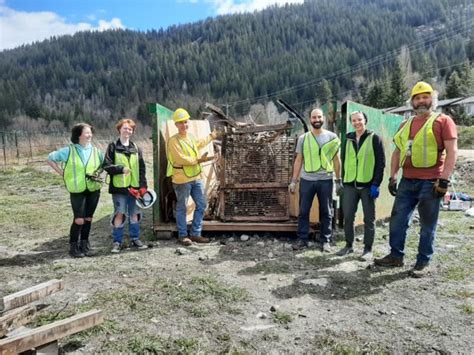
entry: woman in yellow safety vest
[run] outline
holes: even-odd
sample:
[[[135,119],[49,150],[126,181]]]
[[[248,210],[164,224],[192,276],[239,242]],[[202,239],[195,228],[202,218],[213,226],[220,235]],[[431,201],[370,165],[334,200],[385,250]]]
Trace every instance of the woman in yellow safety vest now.
[[[70,198],[74,219],[71,225],[69,238],[70,246],[69,254],[73,257],[81,257],[94,255],[89,242],[89,238],[93,216],[99,201],[100,195],[101,184],[98,177],[100,173],[103,160],[103,153],[91,144],[93,133],[93,129],[91,125],[84,123],[80,123],[73,126],[71,133],[71,144],[49,154],[47,162],[64,180],[66,188],[70,194]]]
[[[337,252],[337,255],[342,256],[349,254],[353,252],[354,230],[354,221],[358,206],[359,201],[361,200],[364,214],[364,249],[360,257],[361,261],[368,261],[372,259],[372,246],[374,241],[375,231],[375,200],[379,195],[379,187],[383,179],[383,174],[385,166],[385,159],[384,150],[381,138],[373,132],[366,129],[368,119],[366,114],[357,110],[350,115],[352,125],[356,131],[347,133],[345,148],[342,157],[342,166],[343,190],[338,192],[342,194],[342,206],[344,218],[344,227],[346,246]]]
[[[108,146],[104,161],[104,169],[110,176],[109,191],[112,195],[114,207],[114,213],[111,223],[113,228],[112,232],[113,240],[112,253],[119,253],[122,247],[125,224],[128,218],[129,226],[130,246],[139,249],[146,249],[148,245],[144,245],[140,240],[140,226],[141,214],[136,203],[136,198],[138,195],[143,196],[147,191],[146,170],[142,152],[134,142],[130,140],[136,128],[135,122],[131,119],[121,119],[115,126],[119,134],[119,138],[115,142],[111,142]]]

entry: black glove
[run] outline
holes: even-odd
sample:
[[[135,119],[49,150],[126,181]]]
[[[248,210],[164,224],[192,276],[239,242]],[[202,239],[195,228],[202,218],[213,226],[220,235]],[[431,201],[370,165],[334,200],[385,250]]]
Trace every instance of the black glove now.
[[[397,180],[392,178],[389,178],[389,183],[388,188],[389,192],[392,196],[396,196],[397,192]]]
[[[440,198],[444,197],[448,189],[449,180],[439,178],[434,184],[433,189],[433,190],[435,197]]]

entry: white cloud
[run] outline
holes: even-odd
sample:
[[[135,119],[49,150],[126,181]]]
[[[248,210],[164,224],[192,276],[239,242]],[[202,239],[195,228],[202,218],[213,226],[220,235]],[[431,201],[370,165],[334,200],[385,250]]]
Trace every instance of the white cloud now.
[[[124,28],[120,19],[114,18],[110,21],[100,20],[97,27],[89,23],[84,22],[74,23],[66,23],[65,19],[53,12],[27,12],[17,11],[1,5],[2,1],[0,0],[0,50],[9,49],[25,44],[43,40],[55,36],[70,34],[80,31],[92,31],[96,30],[101,31],[111,29]]]
[[[261,10],[272,5],[282,6],[286,4],[302,4],[305,0],[244,0],[240,1],[232,0],[208,0],[215,6],[216,10],[219,15],[235,13],[250,12]]]

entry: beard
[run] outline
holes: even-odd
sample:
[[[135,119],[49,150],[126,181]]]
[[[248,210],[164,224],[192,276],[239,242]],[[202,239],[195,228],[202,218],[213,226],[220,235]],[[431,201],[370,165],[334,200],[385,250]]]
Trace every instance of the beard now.
[[[416,107],[413,107],[414,112],[418,115],[422,115],[430,111],[432,106],[431,104],[429,105],[423,105],[421,104]]]
[[[316,129],[320,129],[323,125],[323,122],[311,122],[312,127]]]

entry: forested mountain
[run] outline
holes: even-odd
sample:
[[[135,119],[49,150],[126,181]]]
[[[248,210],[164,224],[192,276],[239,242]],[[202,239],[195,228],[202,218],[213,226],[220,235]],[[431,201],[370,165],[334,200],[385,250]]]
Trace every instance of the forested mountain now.
[[[353,98],[377,106],[389,106],[401,102],[408,81],[418,78],[443,83],[453,72],[462,76],[463,70],[471,71],[470,62],[474,57],[473,19],[474,4],[467,0],[313,0],[303,4],[269,8],[260,12],[216,17],[195,23],[146,32],[123,30],[78,33],[72,36],[63,36],[38,43],[0,52],[0,128],[8,127],[11,123],[31,118],[54,127],[68,126],[74,121],[89,121],[102,128],[124,115],[133,116],[147,123],[145,102],[158,102],[172,108],[183,106],[196,113],[206,100],[218,104],[229,104],[230,113],[237,115],[245,113],[252,104],[281,97],[301,109],[319,100]]]

